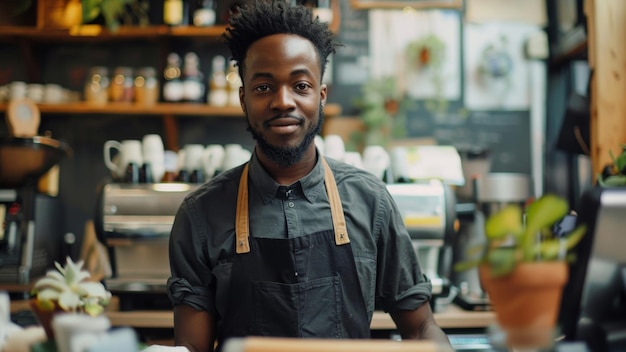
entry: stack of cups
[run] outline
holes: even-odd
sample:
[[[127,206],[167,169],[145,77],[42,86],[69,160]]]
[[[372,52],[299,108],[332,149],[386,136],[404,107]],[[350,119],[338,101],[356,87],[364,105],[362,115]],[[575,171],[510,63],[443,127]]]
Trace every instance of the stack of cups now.
[[[163,142],[159,134],[148,134],[143,137],[142,143],[144,167],[151,170],[153,182],[160,182],[162,179],[165,172],[165,154]]]

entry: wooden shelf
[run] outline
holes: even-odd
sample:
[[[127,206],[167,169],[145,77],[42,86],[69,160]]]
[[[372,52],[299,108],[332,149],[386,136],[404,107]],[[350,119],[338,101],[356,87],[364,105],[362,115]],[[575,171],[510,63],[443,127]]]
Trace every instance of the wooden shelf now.
[[[7,39],[12,40],[27,39],[37,41],[58,41],[69,42],[76,41],[85,42],[96,41],[98,42],[137,39],[156,39],[168,37],[188,38],[201,38],[209,40],[218,40],[226,29],[226,25],[220,25],[205,27],[184,26],[178,27],[170,27],[162,25],[142,26],[122,26],[115,32],[111,32],[107,28],[100,25],[82,25],[70,28],[43,28],[20,26],[0,26],[0,39],[6,40]]]
[[[99,105],[82,102],[59,104],[38,104],[41,114],[66,114],[70,115],[81,114],[104,115],[102,114],[127,115],[142,115],[159,116],[170,115],[193,116],[222,117],[243,117],[244,116],[239,106],[231,107],[216,107],[205,104],[181,103],[161,103],[151,106],[144,106],[131,103],[109,103],[105,105]],[[341,114],[341,106],[337,104],[328,104],[325,108],[325,114],[328,116],[335,116]],[[6,111],[8,104],[0,104],[0,112]]]

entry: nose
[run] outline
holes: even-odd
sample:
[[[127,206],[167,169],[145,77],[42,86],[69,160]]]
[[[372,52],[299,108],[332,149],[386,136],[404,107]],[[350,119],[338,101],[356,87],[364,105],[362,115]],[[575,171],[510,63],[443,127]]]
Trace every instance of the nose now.
[[[279,88],[273,96],[270,106],[271,110],[281,110],[279,111],[291,110],[295,108],[295,101],[293,97],[293,93],[289,87],[284,86]]]

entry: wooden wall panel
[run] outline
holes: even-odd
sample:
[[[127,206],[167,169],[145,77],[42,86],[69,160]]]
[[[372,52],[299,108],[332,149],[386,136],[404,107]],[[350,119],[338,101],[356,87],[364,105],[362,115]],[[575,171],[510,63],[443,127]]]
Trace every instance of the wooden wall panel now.
[[[594,174],[600,173],[604,165],[611,163],[609,149],[616,155],[621,152],[621,145],[626,143],[626,39],[626,1],[620,0],[586,0],[585,9],[588,19],[589,57],[589,64],[594,73],[592,78],[591,113],[591,155]]]

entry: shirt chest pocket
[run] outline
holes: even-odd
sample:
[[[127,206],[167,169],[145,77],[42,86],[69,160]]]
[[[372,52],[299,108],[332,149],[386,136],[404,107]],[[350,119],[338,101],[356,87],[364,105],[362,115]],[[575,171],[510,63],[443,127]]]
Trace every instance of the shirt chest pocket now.
[[[375,253],[366,251],[354,251],[353,253],[357,272],[363,297],[366,307],[368,315],[371,317],[374,311],[375,305],[376,270],[376,257]]]

